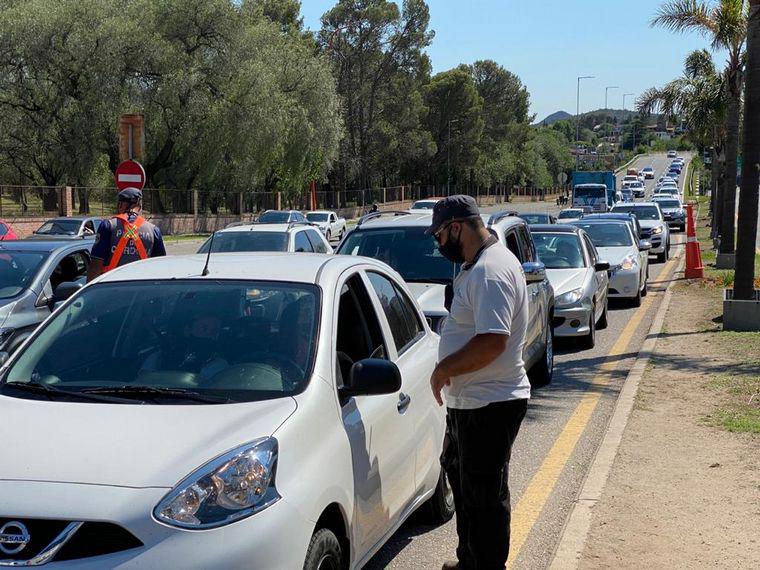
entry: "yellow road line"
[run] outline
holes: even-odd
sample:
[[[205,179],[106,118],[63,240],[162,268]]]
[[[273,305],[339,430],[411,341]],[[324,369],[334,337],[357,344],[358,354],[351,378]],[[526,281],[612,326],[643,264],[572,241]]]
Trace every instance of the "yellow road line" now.
[[[633,339],[634,335],[654,300],[651,294],[644,301],[623,330],[600,367],[600,371],[594,378],[562,430],[543,462],[519,500],[513,512],[511,528],[509,568],[513,567],[513,563],[518,557],[521,549],[537,521],[565,466],[596,408],[604,387],[608,385],[612,377],[612,373],[619,365],[618,357],[625,354]],[[664,267],[662,272],[666,281],[678,259],[673,258]]]

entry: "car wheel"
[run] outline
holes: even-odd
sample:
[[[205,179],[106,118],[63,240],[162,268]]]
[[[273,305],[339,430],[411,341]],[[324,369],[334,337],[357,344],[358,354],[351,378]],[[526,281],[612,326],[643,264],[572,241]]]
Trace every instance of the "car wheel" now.
[[[331,240],[331,232],[328,230],[326,233],[326,239],[329,243]]]
[[[549,385],[553,377],[554,351],[553,345],[554,339],[554,335],[551,315],[547,323],[547,335],[544,352],[540,360],[533,365],[528,374],[530,383],[532,387],[537,388]]]
[[[632,305],[635,307],[640,307],[642,302],[642,291],[639,289],[636,296],[634,297],[632,301]]]
[[[604,310],[597,324],[597,329],[604,329],[608,327],[608,311],[609,299],[606,299]]]
[[[445,471],[442,467],[434,495],[428,500],[424,507],[425,518],[432,524],[441,525],[451,520],[455,512],[454,495]]]
[[[646,297],[648,293],[648,280],[644,280],[644,283],[642,288],[641,289],[641,297]]]
[[[306,559],[304,563],[304,570],[341,570],[343,567],[343,556],[341,544],[335,534],[328,529],[323,528],[318,530],[313,534],[307,550]]]
[[[667,247],[664,252],[657,255],[657,259],[658,263],[664,263],[667,261],[668,257],[668,252]]]
[[[589,333],[585,336],[580,338],[580,344],[582,348],[586,349],[590,349],[594,348],[595,344],[596,322],[595,314],[596,308],[594,304],[591,312],[589,324]]]
[[[679,231],[683,233],[684,231],[685,233],[686,228],[685,224],[680,226],[679,227]]]

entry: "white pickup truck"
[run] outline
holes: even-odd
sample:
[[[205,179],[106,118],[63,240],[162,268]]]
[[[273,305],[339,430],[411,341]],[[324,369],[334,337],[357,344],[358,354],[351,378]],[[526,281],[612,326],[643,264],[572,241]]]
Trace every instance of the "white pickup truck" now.
[[[345,218],[338,217],[335,212],[323,210],[317,211],[310,211],[305,214],[307,220],[318,227],[328,241],[335,239],[340,240],[346,232],[346,222]]]

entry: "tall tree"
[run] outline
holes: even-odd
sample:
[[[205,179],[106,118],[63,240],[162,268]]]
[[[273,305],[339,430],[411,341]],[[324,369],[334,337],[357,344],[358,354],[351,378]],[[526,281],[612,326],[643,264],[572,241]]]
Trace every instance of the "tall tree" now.
[[[375,174],[381,171],[381,157],[373,152],[373,137],[379,124],[394,124],[392,113],[398,108],[393,97],[399,75],[426,81],[430,66],[428,58],[423,51],[431,42],[433,34],[428,28],[430,18],[428,6],[423,0],[404,0],[402,8],[387,0],[339,0],[336,6],[323,15],[320,42],[336,68],[338,90],[343,99],[346,136],[341,146],[341,177],[348,183],[354,182],[363,188],[371,186]]]
[[[725,161],[725,176],[723,192],[723,204],[720,253],[729,254],[734,253],[737,160],[738,148],[743,65],[743,52],[746,35],[746,13],[744,0],[720,0],[713,2],[702,0],[670,0],[661,6],[651,25],[662,26],[675,32],[697,31],[710,39],[712,49],[728,51],[728,59],[724,74],[725,86],[727,97]]]
[[[760,0],[750,0],[750,8],[747,29],[747,48],[745,101],[744,114],[742,183],[739,201],[738,236],[736,253],[735,290],[735,299],[746,300],[753,300],[755,270],[754,266],[758,218],[758,187],[760,183]]]

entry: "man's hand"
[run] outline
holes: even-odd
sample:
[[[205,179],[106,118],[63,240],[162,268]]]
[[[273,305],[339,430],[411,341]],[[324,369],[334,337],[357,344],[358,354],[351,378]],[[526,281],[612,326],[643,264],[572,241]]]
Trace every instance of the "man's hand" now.
[[[441,392],[444,386],[449,386],[451,383],[451,379],[449,374],[445,372],[439,363],[436,367],[430,379],[431,389],[436,400],[439,406],[443,406],[443,401],[441,396]]]

